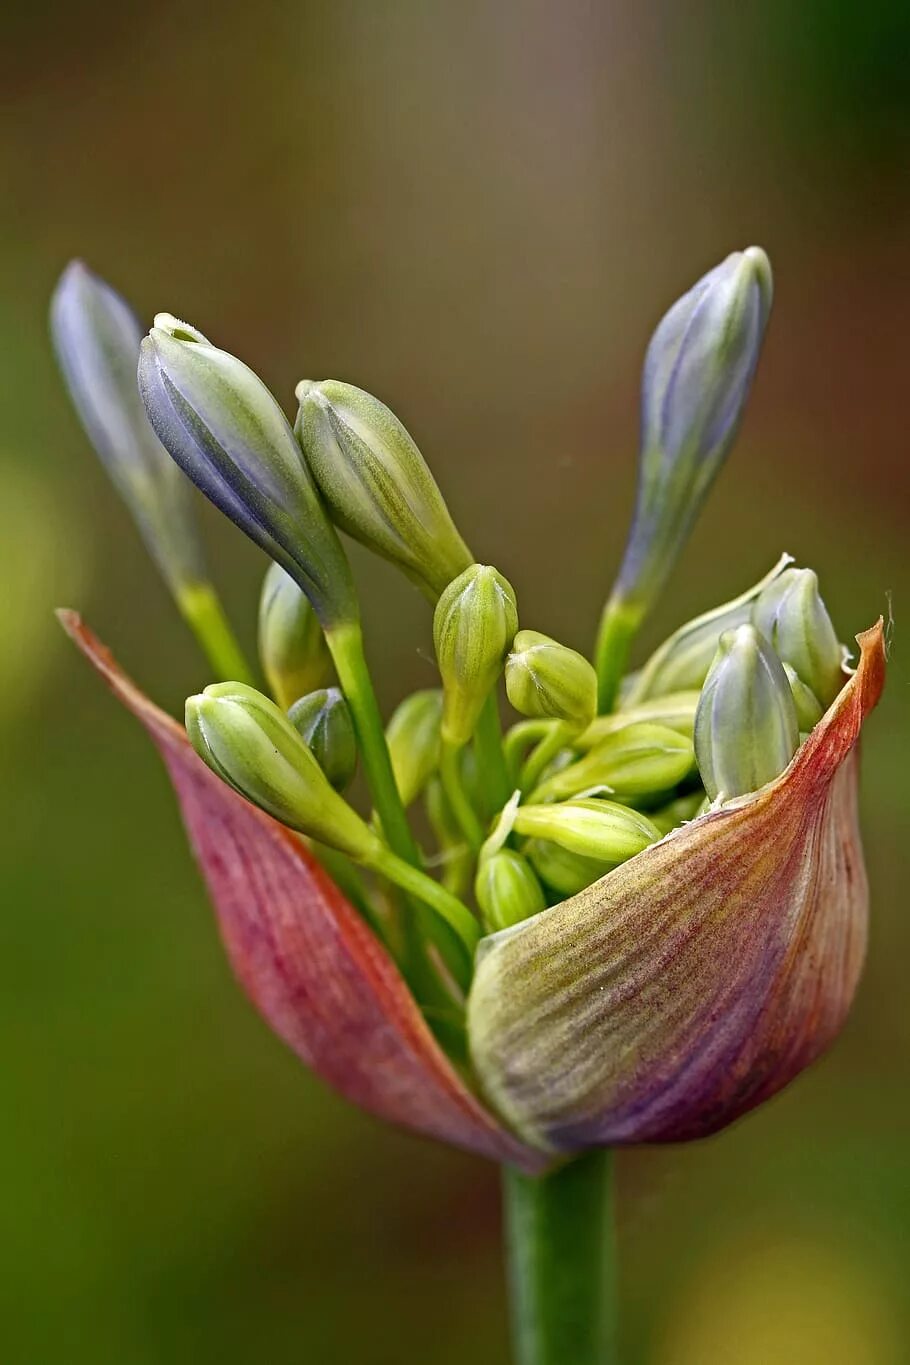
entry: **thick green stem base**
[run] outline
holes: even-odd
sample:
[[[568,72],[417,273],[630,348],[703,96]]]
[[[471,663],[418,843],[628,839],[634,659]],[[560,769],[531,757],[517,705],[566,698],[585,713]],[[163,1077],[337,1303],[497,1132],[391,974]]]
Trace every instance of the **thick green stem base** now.
[[[608,1150],[585,1154],[549,1175],[535,1179],[505,1167],[503,1175],[505,1227],[515,1365],[617,1365],[615,1270],[616,1265],[612,1176],[613,1158]]]

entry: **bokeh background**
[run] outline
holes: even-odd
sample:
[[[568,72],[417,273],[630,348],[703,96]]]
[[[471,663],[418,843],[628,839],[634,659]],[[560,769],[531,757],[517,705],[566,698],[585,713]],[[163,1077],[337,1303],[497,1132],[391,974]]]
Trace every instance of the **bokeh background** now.
[[[902,0],[618,3],[417,0],[76,6],[33,0],[7,15],[3,78],[0,355],[0,762],[2,873],[0,1358],[12,1365],[198,1365],[314,1361],[374,1365],[507,1360],[494,1169],[379,1126],[325,1091],[268,1032],[233,985],[156,756],[55,628],[51,607],[77,605],[154,696],[173,708],[208,678],[71,413],[47,345],[46,307],[58,271],[77,253],[130,297],[143,316],[172,309],[251,362],[287,401],[300,376],[349,378],[389,400],[419,439],[473,548],[515,581],[526,621],[585,648],[621,547],[633,491],[638,367],[649,332],[666,305],[729,250],[759,241],[776,266],[776,310],[743,435],[649,632],[649,640],[754,581],[785,548],[815,566],[844,636],[892,609],[896,622],[889,692],[867,731],[863,803],[874,910],[868,969],[852,1021],[833,1054],[762,1111],[703,1145],[623,1154],[620,1162],[625,1361],[632,1365],[896,1365],[907,1360],[910,1187],[908,672],[901,625],[910,598],[907,405],[910,194],[910,11]],[[399,579],[356,553],[375,669],[385,705],[431,676],[425,606]],[[251,643],[261,559],[206,508],[204,521],[219,581],[246,642]]]

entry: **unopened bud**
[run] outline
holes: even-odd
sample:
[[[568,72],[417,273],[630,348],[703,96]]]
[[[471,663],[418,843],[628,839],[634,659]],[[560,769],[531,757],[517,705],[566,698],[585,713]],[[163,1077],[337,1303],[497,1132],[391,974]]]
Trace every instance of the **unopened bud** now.
[[[475,894],[487,931],[492,932],[506,928],[532,916],[545,908],[546,902],[542,889],[533,869],[527,859],[514,850],[505,847],[481,860],[475,881]]]
[[[457,746],[467,743],[473,733],[483,704],[495,685],[518,624],[515,594],[507,580],[492,567],[473,564],[450,583],[441,596],[434,615],[434,642],[444,690],[442,737],[448,743]]]
[[[349,709],[339,688],[331,687],[314,691],[298,699],[290,708],[287,717],[316,759],[332,786],[337,790],[344,790],[353,776],[357,762],[357,746],[353,724]]]
[[[824,710],[816,695],[801,679],[794,668],[785,661],[783,665],[791,690],[796,710],[798,725],[801,734],[810,732],[822,717]]]
[[[752,616],[753,625],[765,636],[781,659],[792,666],[800,678],[824,706],[829,705],[844,684],[844,648],[839,642],[828,612],[819,594],[817,575],[810,569],[790,568],[765,589],[754,605]]]
[[[517,711],[528,717],[554,718],[565,723],[574,732],[580,732],[588,726],[596,713],[597,695],[597,680],[594,668],[581,654],[538,632],[523,629],[516,635],[505,665],[506,690],[510,702]]]
[[[562,897],[568,897],[576,894],[600,879],[616,866],[615,862],[588,857],[570,851],[544,839],[532,839],[525,845],[524,851],[541,881]]]
[[[413,439],[388,407],[367,392],[348,384],[328,379],[319,383],[302,381],[295,392],[300,405],[295,431],[310,469],[335,522],[351,536],[401,568],[434,598],[472,562],[472,556],[454,525],[440,491]]]
[[[262,381],[242,361],[212,345],[200,332],[167,314],[158,314],[149,336],[142,343],[139,367],[139,388],[153,427],[171,456],[203,493],[226,515],[291,574],[309,598],[324,627],[354,622],[358,617],[352,577],[337,534],[328,517],[284,413]]]
[[[384,847],[378,837],[332,787],[314,756],[287,717],[273,701],[250,687],[235,682],[209,685],[203,693],[189,698],[186,704],[186,729],[194,749],[208,766],[244,797],[286,825],[351,856],[356,860],[368,862],[383,855]]]
[[[517,834],[551,841],[567,851],[616,865],[630,858],[660,837],[652,822],[641,813],[614,802],[595,799],[576,799],[558,804],[534,804],[520,807],[515,811],[513,827]]]
[[[395,780],[402,803],[407,808],[423,792],[429,780],[439,767],[440,735],[443,695],[440,689],[429,689],[416,692],[402,701],[393,714],[386,729],[386,739]]]
[[[297,584],[279,564],[272,564],[265,575],[260,598],[258,639],[261,664],[273,695],[281,707],[286,710],[299,698],[324,686],[332,678],[333,666],[322,629],[309,600]]]
[[[694,731],[694,720],[700,694],[699,690],[686,690],[659,696],[607,715],[597,717],[573,742],[578,749],[588,750],[594,748],[609,736],[635,723],[646,722],[663,726],[691,739]]]
[[[751,624],[723,633],[703,690],[695,724],[695,751],[703,784],[709,797],[726,799],[751,793],[777,777],[784,770],[798,747],[799,737],[796,709],[784,667],[765,638]]]
[[[600,788],[618,793],[622,797],[638,797],[671,790],[692,771],[694,764],[693,743],[688,737],[667,727],[646,722],[638,722],[627,726],[609,735],[581,758],[546,779],[532,795],[535,801],[561,800],[579,793]]]

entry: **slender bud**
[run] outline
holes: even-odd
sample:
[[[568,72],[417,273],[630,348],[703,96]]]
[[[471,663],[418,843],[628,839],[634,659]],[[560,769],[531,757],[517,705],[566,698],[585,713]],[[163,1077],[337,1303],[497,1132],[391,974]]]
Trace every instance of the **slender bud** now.
[[[314,691],[298,699],[289,709],[288,718],[316,759],[332,786],[337,790],[343,790],[353,777],[357,762],[357,745],[351,715],[341,691],[335,686]]]
[[[784,770],[798,747],[799,737],[796,708],[784,668],[765,638],[751,624],[723,633],[703,690],[695,723],[695,753],[705,790],[712,799],[727,799],[751,793],[777,777]]]
[[[302,380],[295,391],[300,405],[295,431],[313,476],[337,525],[376,553],[398,565],[435,600],[450,581],[470,565],[473,557],[458,533],[438,487],[413,439],[392,412],[379,400],[360,389],[340,381],[328,380],[317,383]]]
[[[824,713],[824,709],[815,694],[802,680],[790,664],[785,661],[783,665],[791,690],[796,710],[798,725],[801,735],[810,733]]]
[[[274,702],[252,688],[235,682],[209,685],[203,693],[186,700],[186,729],[195,751],[213,771],[247,799],[283,823],[360,861],[370,862],[383,856],[384,847],[380,839],[333,789],[314,756],[288,718]]]
[[[434,617],[434,642],[444,689],[442,738],[456,747],[467,743],[474,731],[483,704],[495,684],[518,626],[517,607],[514,591],[508,581],[492,567],[473,564],[448,585],[439,600]]]
[[[541,881],[562,897],[568,897],[576,894],[600,879],[616,866],[615,862],[594,858],[571,852],[545,839],[532,839],[524,846],[524,851]]]
[[[693,770],[694,754],[692,742],[688,737],[666,727],[646,722],[638,722],[627,726],[608,736],[580,759],[547,778],[532,795],[534,801],[562,800],[577,793],[605,788],[629,798],[643,796],[671,790]]]
[[[519,807],[514,816],[513,828],[517,834],[548,840],[573,853],[615,864],[632,857],[660,837],[653,823],[642,813],[614,802],[596,799],[579,798],[559,804],[533,804]]]
[[[438,769],[440,750],[440,732],[443,698],[441,689],[429,689],[416,692],[402,701],[393,714],[386,729],[386,738],[392,767],[402,804],[407,808],[424,790],[430,778]]]
[[[510,702],[517,711],[528,717],[554,718],[564,722],[575,732],[583,731],[592,721],[596,712],[597,680],[593,666],[579,653],[538,632],[523,629],[516,635],[505,665],[506,690]]]
[[[541,886],[529,862],[519,853],[509,848],[502,848],[491,856],[481,860],[475,881],[475,894],[486,930],[493,932],[509,927],[538,913],[546,907],[546,901]]]
[[[753,624],[768,640],[780,658],[791,666],[824,706],[829,705],[845,682],[843,669],[845,650],[839,642],[828,612],[819,594],[817,575],[810,569],[790,568],[765,589],[754,605],[752,616]]]
[[[167,314],[158,314],[149,336],[142,342],[138,384],[152,425],[171,456],[203,493],[274,560],[281,564],[307,594],[324,628],[357,621],[358,613],[350,569],[340,543],[311,478],[292,431],[278,403],[255,373],[237,358],[213,346],[200,332]]]
[[[649,722],[663,726],[691,739],[694,731],[694,722],[700,691],[693,689],[670,693],[653,698],[608,715],[598,716],[573,742],[577,748],[589,751],[609,736],[637,722]]]
[[[258,639],[261,664],[273,695],[281,707],[286,710],[299,698],[326,685],[332,676],[333,666],[322,629],[309,600],[297,584],[279,564],[272,564],[265,575],[260,598]]]
[[[191,505],[192,490],[152,430],[139,393],[136,374],[143,328],[123,298],[78,260],[63,271],[51,304],[51,330],[58,361],[71,398],[86,434],[135,520],[148,549],[175,595],[207,578]]]

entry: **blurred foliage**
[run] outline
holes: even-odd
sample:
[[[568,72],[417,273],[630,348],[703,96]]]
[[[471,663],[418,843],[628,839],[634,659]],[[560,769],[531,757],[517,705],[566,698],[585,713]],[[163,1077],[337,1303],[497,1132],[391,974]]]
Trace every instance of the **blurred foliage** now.
[[[680,620],[751,583],[785,547],[814,566],[844,635],[868,625],[892,596],[898,622],[888,693],[867,730],[864,805],[874,913],[868,973],[851,1025],[831,1056],[783,1096],[721,1137],[696,1147],[629,1153],[621,1160],[626,1356],[629,1365],[899,1364],[910,1327],[905,1289],[910,1219],[910,1028],[906,1019],[908,678],[899,625],[910,587],[904,402],[908,138],[907,7],[896,3],[609,5],[312,2],[249,6],[68,7],[42,0],[10,14],[0,155],[8,206],[0,225],[5,284],[0,375],[4,666],[0,680],[2,1019],[7,1114],[0,1138],[7,1188],[0,1271],[1,1358],[10,1365],[169,1365],[310,1359],[381,1365],[506,1359],[495,1171],[380,1127],[324,1091],[265,1030],[230,979],[163,775],[143,737],[57,635],[52,606],[78,605],[154,697],[173,708],[208,678],[68,409],[46,341],[46,302],[62,264],[81,253],[144,312],[171,308],[245,356],[287,401],[301,375],[344,377],[386,397],[414,432],[471,543],[515,582],[525,623],[586,648],[624,537],[634,475],[637,370],[649,330],[670,299],[729,250],[755,239],[769,249],[778,276],[776,313],[743,436],[642,648]],[[432,681],[425,605],[390,570],[354,553],[383,703]],[[252,641],[260,560],[230,528],[205,515],[214,563],[244,640]]]

